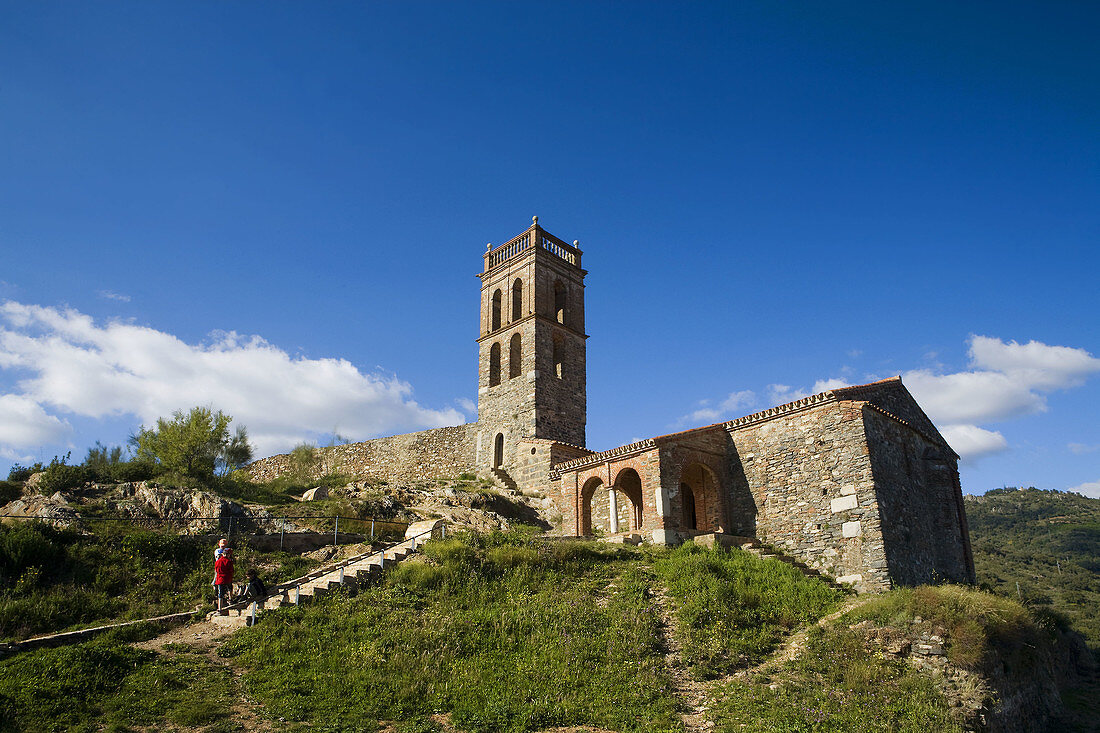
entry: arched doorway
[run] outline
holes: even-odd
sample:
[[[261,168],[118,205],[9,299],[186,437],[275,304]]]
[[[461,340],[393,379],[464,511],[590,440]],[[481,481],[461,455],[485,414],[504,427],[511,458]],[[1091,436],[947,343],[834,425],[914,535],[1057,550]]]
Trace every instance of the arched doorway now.
[[[495,439],[494,446],[493,463],[493,467],[497,468],[504,464],[504,437],[502,433],[498,433]]]
[[[603,485],[602,481],[598,478],[594,477],[585,482],[581,490],[580,515],[578,518],[578,536],[589,536],[593,535],[592,510],[593,498],[595,494]]]
[[[681,494],[683,524],[685,528],[694,530],[697,529],[697,522],[695,500],[693,491],[689,485],[682,483],[680,488]]]
[[[634,530],[641,529],[643,524],[642,497],[642,484],[639,474],[633,468],[625,468],[617,474],[614,485],[618,499],[623,499],[627,501],[617,501],[620,511],[619,531]]]
[[[726,522],[723,505],[720,497],[721,489],[717,475],[709,466],[699,462],[690,462],[685,464],[681,472],[681,508],[680,524],[683,529],[701,532],[725,532]]]

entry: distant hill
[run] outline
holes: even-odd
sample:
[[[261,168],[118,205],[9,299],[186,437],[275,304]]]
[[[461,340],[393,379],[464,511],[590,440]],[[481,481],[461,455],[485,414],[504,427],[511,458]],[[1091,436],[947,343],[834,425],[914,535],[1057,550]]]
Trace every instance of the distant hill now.
[[[983,496],[969,496],[965,498],[978,581],[1005,595],[1017,597],[1030,606],[1048,607],[1067,616],[1078,631],[1085,635],[1093,651],[1100,650],[1100,499],[1087,498],[1077,494],[1028,488],[991,490]]]

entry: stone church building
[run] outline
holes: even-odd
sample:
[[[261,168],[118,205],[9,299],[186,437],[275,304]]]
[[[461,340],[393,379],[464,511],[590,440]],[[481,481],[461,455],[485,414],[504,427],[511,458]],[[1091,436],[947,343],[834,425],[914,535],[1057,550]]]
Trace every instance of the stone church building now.
[[[865,385],[835,389],[739,418],[596,452],[586,448],[586,335],[582,254],[577,241],[569,244],[539,227],[537,216],[525,232],[484,252],[480,293],[478,422],[332,447],[340,472],[361,477],[409,480],[450,477],[471,471],[518,490],[542,492],[556,503],[565,535],[636,533],[656,543],[673,544],[704,534],[753,537],[863,591],[946,580],[974,583],[974,569],[955,453],[897,377]],[[288,455],[259,460],[250,467],[255,479],[270,479],[289,469]]]

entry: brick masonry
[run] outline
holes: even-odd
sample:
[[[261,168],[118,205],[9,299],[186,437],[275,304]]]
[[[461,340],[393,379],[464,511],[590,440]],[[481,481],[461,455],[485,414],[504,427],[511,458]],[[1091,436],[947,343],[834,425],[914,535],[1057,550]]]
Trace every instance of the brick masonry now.
[[[581,536],[614,531],[643,533],[656,542],[673,544],[703,533],[752,536],[864,591],[944,580],[974,582],[974,572],[955,454],[898,379],[833,390],[725,423],[658,437],[598,453],[585,449],[586,395],[583,270],[580,249],[541,230],[536,220],[524,233],[485,253],[481,284],[478,422],[328,448],[325,465],[361,478],[413,480],[455,476],[468,472],[503,478],[520,489],[543,491],[559,507],[562,533]],[[259,460],[249,468],[254,478],[265,481],[290,470],[286,455]]]

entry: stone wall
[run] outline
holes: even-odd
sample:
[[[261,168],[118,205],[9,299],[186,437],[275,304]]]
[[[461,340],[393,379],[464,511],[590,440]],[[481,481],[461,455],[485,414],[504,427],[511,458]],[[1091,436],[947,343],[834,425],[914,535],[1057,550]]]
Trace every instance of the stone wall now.
[[[440,428],[369,440],[364,442],[319,449],[324,454],[321,462],[324,467],[362,479],[412,481],[456,476],[462,473],[476,471],[475,451],[477,422],[457,426]],[[282,454],[256,461],[247,468],[255,481],[268,481],[291,471],[289,454]]]
[[[857,585],[860,591],[889,588],[872,468],[865,436],[862,402],[831,401],[730,428],[731,449],[729,465],[734,534],[755,536],[819,570]]]
[[[942,447],[932,444],[923,436],[891,417],[869,407],[864,410],[864,419],[884,544],[885,558],[890,576],[895,583],[910,585],[948,580],[964,583],[975,581],[955,458]]]

